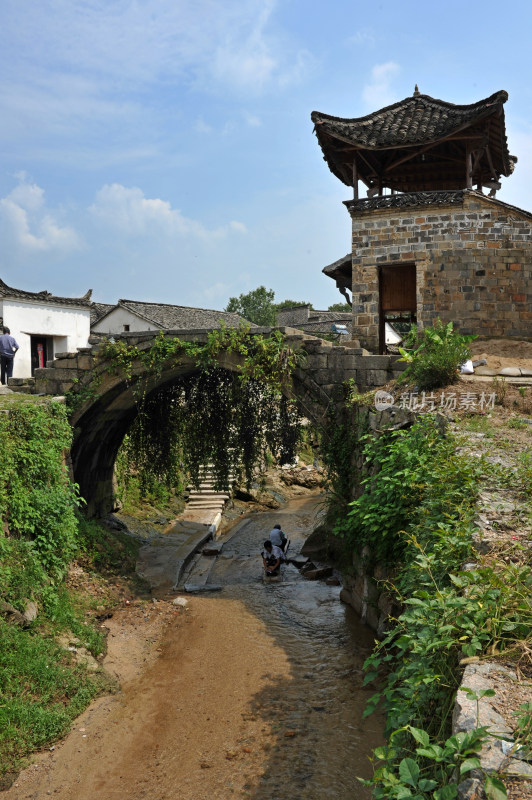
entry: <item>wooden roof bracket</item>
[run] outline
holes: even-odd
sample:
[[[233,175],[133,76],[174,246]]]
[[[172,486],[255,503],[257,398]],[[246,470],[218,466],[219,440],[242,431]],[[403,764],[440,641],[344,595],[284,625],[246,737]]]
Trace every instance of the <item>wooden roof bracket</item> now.
[[[345,299],[348,304],[348,305],[352,307],[352,301],[348,293],[347,287],[344,286],[339,283],[339,281],[336,281],[336,285],[339,290],[341,294]]]

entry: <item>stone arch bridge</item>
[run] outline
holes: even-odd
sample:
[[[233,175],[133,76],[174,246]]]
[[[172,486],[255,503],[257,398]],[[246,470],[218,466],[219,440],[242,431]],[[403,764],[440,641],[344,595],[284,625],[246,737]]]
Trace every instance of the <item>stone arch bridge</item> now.
[[[142,379],[147,394],[199,369],[194,360],[184,355],[169,360],[157,375],[150,374],[142,361],[133,362],[130,381],[109,369],[110,364],[99,352],[99,346],[96,341],[91,347],[81,349],[74,353],[61,353],[44,368],[35,370],[35,383],[32,389],[36,394],[64,395],[77,384],[80,398],[84,398],[70,416],[75,433],[71,454],[74,477],[87,504],[87,513],[92,516],[103,516],[113,508],[113,477],[115,458],[124,436],[137,414],[134,386]],[[360,391],[383,385],[400,372],[402,366],[391,357],[370,355],[359,347],[337,346],[330,342],[303,334],[293,328],[280,328],[287,346],[306,351],[304,363],[295,370],[290,386],[286,390],[287,395],[298,403],[302,413],[314,424],[322,422],[331,404],[343,403],[345,381],[352,379]],[[122,340],[142,351],[150,348],[159,331],[113,335],[114,340]],[[206,341],[210,330],[165,330],[164,337],[202,343]],[[234,371],[238,370],[239,358],[236,354],[220,352],[219,366]],[[269,336],[272,328],[252,328],[249,336]]]

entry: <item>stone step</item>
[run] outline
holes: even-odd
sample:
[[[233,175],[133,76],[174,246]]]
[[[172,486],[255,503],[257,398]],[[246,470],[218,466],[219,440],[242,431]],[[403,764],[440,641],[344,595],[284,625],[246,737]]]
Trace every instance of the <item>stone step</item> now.
[[[222,509],[225,503],[219,503],[199,501],[194,501],[190,503],[187,503],[187,507],[193,509],[193,508],[210,509]]]
[[[223,496],[227,498],[231,496],[228,491],[216,490],[212,488],[198,489],[194,489],[192,488],[186,492],[186,496],[199,496],[197,495],[206,496]]]
[[[226,503],[229,499],[229,494],[192,494],[188,496],[187,503],[191,503],[195,500],[206,500],[214,502]]]
[[[190,484],[186,487],[188,491],[197,491],[205,489],[216,491],[214,488],[215,486],[215,480],[208,480],[206,481],[201,481],[198,487],[194,486],[195,485]],[[235,483],[234,482],[234,478],[229,478],[231,484]],[[224,491],[228,491],[227,489]]]

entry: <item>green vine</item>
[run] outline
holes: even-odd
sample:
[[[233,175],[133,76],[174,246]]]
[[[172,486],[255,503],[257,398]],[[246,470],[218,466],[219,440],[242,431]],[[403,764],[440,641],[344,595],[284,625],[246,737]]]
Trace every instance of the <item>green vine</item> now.
[[[78,501],[76,487],[71,484],[63,457],[70,447],[72,433],[63,405],[54,402],[46,404],[20,406],[0,415],[0,449],[2,453],[2,468],[0,472],[0,524],[7,537],[0,536],[0,598],[5,594],[18,599],[14,587],[20,583],[9,566],[8,550],[12,549],[14,540],[26,540],[20,545],[27,550],[29,563],[36,572],[44,568],[50,577],[57,578],[61,576],[77,546],[77,522],[75,512]]]
[[[167,337],[162,331],[147,350],[143,350],[122,340],[103,342],[98,353],[99,360],[108,362],[108,371],[112,373],[122,375],[130,382],[133,377],[133,367],[137,361],[142,367],[142,372],[158,375],[169,362],[184,356],[192,359],[198,367],[204,370],[215,368],[221,353],[235,354],[241,357],[241,362],[236,367],[242,382],[254,379],[261,381],[275,390],[280,391],[285,387],[290,374],[295,367],[302,363],[305,354],[293,350],[285,344],[283,335],[276,330],[266,337],[253,334],[249,326],[243,324],[238,328],[228,328],[223,326],[210,332],[205,343],[183,341],[177,337]]]
[[[288,392],[291,373],[304,360],[304,354],[288,348],[280,331],[273,331],[269,336],[253,335],[248,325],[235,328],[222,328],[209,332],[206,342],[189,342],[160,333],[148,349],[143,350],[122,340],[103,342],[98,351],[98,362],[106,364],[107,372],[123,377],[135,394],[138,414],[120,451],[121,474],[127,482],[127,474],[136,475],[145,491],[157,481],[172,486],[182,484],[185,474],[197,487],[207,464],[218,488],[227,490],[234,479],[242,475],[248,486],[252,483],[255,469],[272,453],[283,463],[294,458],[300,432],[300,419],[295,404],[287,400],[283,394]],[[154,391],[147,394],[146,383],[183,358],[191,359],[195,367],[193,371]],[[223,367],[226,357],[231,358],[231,369]]]

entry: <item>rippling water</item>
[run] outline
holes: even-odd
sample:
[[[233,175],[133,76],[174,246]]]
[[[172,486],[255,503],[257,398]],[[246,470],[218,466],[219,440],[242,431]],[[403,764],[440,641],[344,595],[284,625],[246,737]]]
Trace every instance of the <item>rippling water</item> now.
[[[298,731],[295,739],[285,739],[280,735],[270,753],[259,789],[250,796],[259,800],[286,800],[328,798],[339,800],[354,800],[371,797],[369,791],[357,780],[357,776],[370,777],[371,769],[368,757],[372,749],[382,743],[382,718],[374,715],[362,720],[365,704],[372,691],[362,687],[362,665],[373,646],[374,634],[359,622],[354,612],[339,601],[339,588],[303,579],[295,567],[285,566],[282,582],[263,584],[259,553],[264,537],[275,522],[280,521],[292,540],[291,554],[298,552],[312,524],[313,508],[308,500],[290,503],[281,513],[257,515],[223,547],[232,557],[218,559],[210,581],[224,585],[224,595],[241,601],[261,625],[265,624],[276,645],[282,648],[290,662],[290,678],[281,685],[273,685],[255,700],[262,716],[268,715],[280,728]],[[253,627],[247,623],[250,647],[256,646]]]

